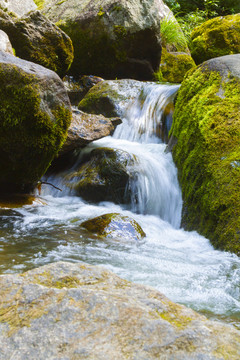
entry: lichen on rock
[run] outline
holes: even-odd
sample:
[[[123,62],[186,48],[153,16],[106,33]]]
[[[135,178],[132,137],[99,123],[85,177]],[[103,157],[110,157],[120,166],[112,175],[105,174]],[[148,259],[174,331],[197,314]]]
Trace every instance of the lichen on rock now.
[[[171,136],[177,140],[177,144],[173,148],[173,157],[179,170],[179,178],[182,188],[184,204],[182,222],[185,228],[189,230],[197,230],[210,239],[215,247],[240,254],[240,126],[240,55],[231,55],[210,60],[202,64],[195,70],[190,70],[179,91],[175,108],[173,125],[171,131]]]

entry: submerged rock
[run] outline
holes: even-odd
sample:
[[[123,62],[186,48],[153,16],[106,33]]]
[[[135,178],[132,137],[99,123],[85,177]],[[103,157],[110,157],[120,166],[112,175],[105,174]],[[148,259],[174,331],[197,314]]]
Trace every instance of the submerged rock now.
[[[41,66],[18,58],[6,53],[0,52],[0,95],[1,99],[0,116],[0,192],[15,192],[28,191],[36,181],[38,181],[45,172],[52,160],[59,150],[67,135],[67,129],[71,120],[71,108],[69,100],[63,84],[59,77],[53,72]]]
[[[96,74],[107,79],[124,78],[133,78],[141,80],[152,80],[154,72],[158,69],[161,53],[160,18],[171,12],[162,0],[131,0],[127,1],[123,0],[116,1],[110,0],[101,0],[83,1],[71,0],[59,2],[58,0],[45,0],[41,8],[43,13],[52,21],[60,26],[71,38],[73,42],[75,53],[74,61],[70,70],[71,74],[77,77],[82,74]]]
[[[192,56],[197,64],[199,64],[209,59],[226,55],[235,54],[240,53],[240,14],[233,15],[224,16],[214,18],[207,21],[195,29],[193,31],[191,35],[192,41]]]
[[[107,148],[95,148],[88,156],[84,163],[80,165],[78,169],[66,176],[65,180],[68,186],[75,190],[77,194],[85,199],[93,202],[108,201],[112,201],[116,203],[128,203],[130,200],[130,190],[126,190],[130,176],[134,176],[134,171],[133,166],[136,160],[136,157],[122,150]]]
[[[91,142],[113,134],[115,127],[122,122],[120,118],[107,118],[102,115],[87,114],[79,110],[73,109],[72,113],[73,117],[70,127],[68,129],[68,133],[67,138],[59,154],[60,155],[76,149],[79,149],[85,146]]]
[[[111,238],[131,240],[140,240],[146,236],[146,235],[138,223],[133,219],[127,216],[122,215],[117,213],[109,213],[89,220],[82,223],[81,222],[81,226],[85,228],[89,231],[96,234],[104,237]]]
[[[182,223],[187,230],[196,230],[210,239],[215,247],[240,254],[240,124],[240,54],[212,59],[202,64],[196,70],[190,71],[181,86],[176,101],[173,124],[171,132],[172,137],[173,157],[179,171],[179,179],[181,184],[184,203],[183,208]]]
[[[89,90],[87,94],[80,102],[78,106],[79,109],[85,112],[95,114],[101,114],[107,117],[121,116],[123,110],[131,100],[135,99],[138,95],[139,91],[143,86],[143,83],[135,80],[123,79],[121,80],[116,80],[104,81],[100,82],[94,86]]]
[[[0,10],[0,28],[7,33],[14,48],[17,56],[23,59],[37,63],[50,69],[58,73],[62,77],[65,75],[73,60],[73,47],[70,38],[59,28],[52,23],[38,11],[34,11],[25,16],[26,17],[16,18],[12,17]]]
[[[183,80],[186,73],[192,68],[196,66],[194,61],[190,54],[185,53],[181,52],[169,52],[165,49],[163,49],[162,52],[161,63],[159,69],[157,73],[158,80],[173,83],[181,83]]]
[[[1,275],[0,280],[0,340],[1,346],[0,359],[16,358],[16,350],[18,360],[47,359],[86,359],[106,360],[119,359],[123,360],[132,359],[164,359],[168,360],[177,359],[191,360],[195,359],[208,360],[226,359],[239,360],[240,352],[240,332],[232,327],[218,322],[210,321],[187,307],[173,303],[158,291],[150,287],[132,283],[122,279],[100,266],[91,266],[84,263],[74,264],[63,262],[48,265],[17,275]]]

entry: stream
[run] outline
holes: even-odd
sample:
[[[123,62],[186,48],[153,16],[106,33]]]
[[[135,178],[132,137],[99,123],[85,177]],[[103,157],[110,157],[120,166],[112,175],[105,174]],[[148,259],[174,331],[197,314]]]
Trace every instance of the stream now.
[[[235,254],[214,250],[208,239],[195,232],[188,232],[180,228],[182,203],[181,191],[177,178],[177,170],[173,162],[171,154],[166,152],[166,146],[160,138],[159,133],[164,122],[165,130],[171,127],[171,111],[166,113],[166,108],[171,105],[178,89],[178,85],[166,85],[146,83],[135,100],[123,108],[124,116],[123,123],[117,127],[112,137],[107,137],[92,143],[85,148],[84,153],[98,147],[107,147],[124,150],[136,156],[135,171],[137,175],[128,184],[134,195],[130,204],[126,205],[103,202],[97,204],[89,203],[78,197],[64,184],[62,175],[47,177],[48,181],[63,189],[62,193],[50,186],[42,185],[42,193],[34,204],[12,209],[6,208],[0,209],[0,273],[17,273],[49,263],[61,260],[75,262],[82,261],[96,265],[102,265],[125,279],[152,286],[168,296],[172,301],[181,303],[194,309],[211,318],[231,323],[240,329],[240,260]],[[89,233],[79,225],[84,221],[103,214],[114,212],[129,216],[138,222],[146,234],[145,238],[138,242],[123,238],[119,239],[101,238]]]

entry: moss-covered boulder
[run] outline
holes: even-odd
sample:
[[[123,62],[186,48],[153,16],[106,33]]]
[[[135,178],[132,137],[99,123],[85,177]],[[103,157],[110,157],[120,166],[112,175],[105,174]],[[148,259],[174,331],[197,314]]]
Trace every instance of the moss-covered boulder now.
[[[179,91],[175,108],[174,119],[171,133],[175,143],[173,147],[173,157],[179,170],[179,178],[182,188],[184,202],[182,220],[184,227],[189,230],[195,229],[210,239],[215,247],[240,254],[240,113],[240,54],[211,59],[188,73],[187,77],[183,82]]]
[[[181,52],[170,52],[163,48],[162,50],[162,54],[160,66],[158,71],[156,74],[156,78],[160,81],[168,82],[173,83],[181,83],[186,73],[192,68],[196,66],[194,61],[190,54],[185,53]]]
[[[41,11],[53,22],[58,24],[71,38],[73,42],[75,57],[70,72],[74,76],[94,74],[101,76],[107,79],[124,78],[132,78],[142,80],[152,80],[154,72],[158,69],[161,54],[160,21],[162,15],[170,11],[162,0],[131,0],[127,1],[123,0],[101,0],[84,1],[72,0],[65,1],[53,0],[45,0],[41,7]]]
[[[18,16],[22,16],[26,14],[31,11],[36,10],[37,7],[34,1],[32,0],[0,0],[0,7],[7,10],[9,12],[11,12],[17,15]]]
[[[133,219],[127,216],[122,215],[118,213],[108,213],[110,214],[105,214],[81,223],[81,226],[85,228],[92,233],[99,235],[103,237],[110,238],[130,240],[140,240],[146,236],[140,225]]]
[[[2,10],[0,10],[0,29],[6,32],[16,53],[16,56],[21,58],[44,66],[58,73],[59,76],[63,77],[66,73],[72,62],[73,58],[73,48],[71,40],[61,29],[52,23],[38,11],[31,12],[24,17],[18,18],[10,15]]]
[[[0,52],[0,96],[1,100],[0,117],[0,192],[28,190],[45,172],[53,158],[59,150],[66,137],[68,127],[71,120],[71,109],[68,97],[63,84],[59,77],[53,72],[41,66],[18,58],[12,55],[6,53]]]
[[[136,157],[122,150],[107,148],[96,148],[89,154],[84,163],[80,165],[80,167],[70,174],[66,176],[65,181],[67,182],[68,186],[75,190],[77,194],[85,199],[93,202],[108,201],[112,201],[116,203],[128,203],[130,200],[130,190],[127,192],[127,187],[130,176],[133,176],[134,172],[133,167]]]
[[[143,83],[135,80],[124,79],[120,80],[104,81],[100,82],[91,88],[86,95],[80,102],[78,106],[79,109],[87,113],[97,114],[101,114],[107,117],[121,116],[127,104],[138,96],[139,90],[143,88]]]
[[[223,17],[217,17],[207,21],[195,29],[193,31],[191,35],[192,41],[192,56],[196,63],[199,64],[209,59],[226,55],[235,54],[240,53],[240,14],[236,14]]]

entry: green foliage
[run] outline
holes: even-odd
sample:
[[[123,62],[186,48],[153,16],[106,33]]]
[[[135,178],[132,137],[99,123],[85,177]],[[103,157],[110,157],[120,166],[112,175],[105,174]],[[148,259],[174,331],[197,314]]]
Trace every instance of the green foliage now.
[[[184,35],[181,29],[181,28],[174,18],[170,16],[166,16],[161,22],[161,34],[162,44],[165,48],[168,45],[173,45],[175,46],[177,51],[182,51],[186,50],[187,46],[187,43]]]
[[[183,16],[192,12],[199,11],[197,10],[204,11],[208,18],[220,15],[226,15],[240,12],[240,2],[235,0],[190,0],[192,1],[186,0],[165,0],[166,3],[171,9],[175,14],[179,13]]]

